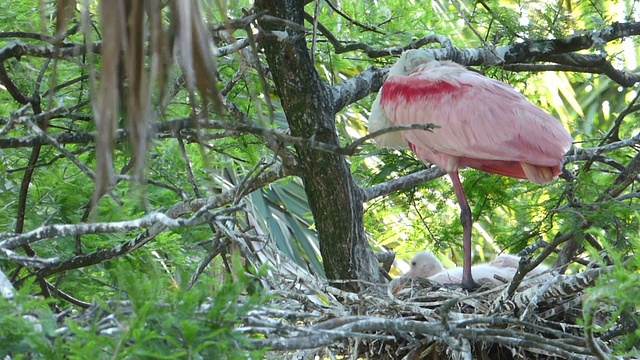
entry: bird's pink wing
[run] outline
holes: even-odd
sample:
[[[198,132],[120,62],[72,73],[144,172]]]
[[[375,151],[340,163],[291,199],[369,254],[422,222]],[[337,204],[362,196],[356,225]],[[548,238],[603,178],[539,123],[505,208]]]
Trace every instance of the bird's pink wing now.
[[[432,132],[420,131],[405,131],[403,135],[421,157],[449,171],[468,166],[482,169],[483,164],[490,169],[486,172],[501,173],[490,167],[515,166],[512,162],[519,162],[539,166],[558,167],[562,164],[564,153],[569,149],[572,139],[559,121],[527,101],[522,95],[503,83],[466,70],[457,65],[451,64],[434,68],[419,68],[408,76],[392,76],[386,81],[382,90],[381,105],[390,119],[397,125],[431,123],[441,126]],[[510,169],[505,169],[506,175],[510,176]],[[483,160],[492,160],[485,164]],[[459,164],[460,160],[468,163]]]

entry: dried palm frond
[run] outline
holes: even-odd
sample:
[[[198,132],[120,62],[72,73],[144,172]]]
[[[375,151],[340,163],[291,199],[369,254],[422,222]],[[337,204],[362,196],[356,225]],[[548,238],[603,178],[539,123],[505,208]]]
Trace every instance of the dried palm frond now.
[[[217,87],[216,48],[204,22],[198,2],[191,0],[173,0],[166,3],[148,0],[134,1],[110,0],[100,2],[100,21],[102,30],[100,85],[94,100],[93,108],[98,134],[96,142],[96,187],[95,200],[99,199],[113,185],[113,158],[115,134],[120,116],[121,102],[125,102],[126,116],[137,178],[142,174],[148,141],[151,137],[149,130],[157,114],[153,114],[151,103],[152,85],[159,84],[161,95],[167,82],[168,69],[171,64],[172,45],[177,44],[178,55],[191,101],[195,101],[194,91],[199,91],[206,108],[210,103],[216,113],[224,113],[223,101]],[[56,35],[61,38],[73,18],[76,0],[57,0]],[[163,21],[163,13],[168,8],[170,12],[169,18],[171,22],[166,30]]]
[[[56,31],[56,38],[61,39],[65,32],[67,27],[73,18],[76,5],[76,0],[57,0]]]
[[[119,103],[119,95],[118,72],[122,47],[124,40],[125,27],[123,15],[125,11],[124,2],[121,0],[109,1],[102,1],[100,9],[100,17],[103,31],[101,83],[94,109],[94,115],[97,127],[96,150],[96,188],[95,201],[104,194],[111,183],[113,178],[113,150],[115,133],[117,128]]]

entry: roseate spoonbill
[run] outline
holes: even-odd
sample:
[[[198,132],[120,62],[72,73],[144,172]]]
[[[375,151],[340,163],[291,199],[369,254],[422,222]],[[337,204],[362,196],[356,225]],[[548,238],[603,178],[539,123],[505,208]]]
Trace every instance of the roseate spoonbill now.
[[[403,277],[414,277],[427,279],[440,284],[461,284],[462,281],[463,269],[458,267],[450,270],[445,270],[439,260],[432,254],[428,252],[420,252],[415,255],[411,261],[410,269]],[[504,283],[493,276],[497,275],[508,281],[512,279],[516,272],[517,268],[495,266],[491,264],[480,264],[471,267],[473,277],[480,285],[487,284],[491,286],[503,285]]]
[[[445,270],[441,263],[432,253],[428,252],[418,252],[412,259],[410,265],[410,270],[403,276],[424,278],[428,278]]]
[[[480,286],[487,285],[493,287],[504,284],[512,280],[516,273],[516,269],[496,267],[489,264],[479,264],[471,267],[471,272],[475,282]],[[463,269],[459,267],[441,272],[428,278],[430,280],[439,284],[461,284],[463,275]],[[495,278],[497,274],[499,278]]]
[[[494,259],[491,263],[492,266],[504,268],[511,268],[517,270],[519,266],[520,257],[512,255],[506,254],[501,254]],[[554,277],[549,273],[549,268],[542,264],[538,265],[538,266],[527,273],[524,278],[527,279],[534,278],[544,281],[549,280]]]
[[[571,146],[572,138],[559,121],[529,102],[524,96],[506,84],[467,70],[463,67],[450,61],[437,61],[425,50],[411,50],[404,53],[392,68],[373,105],[369,119],[369,131],[373,132],[393,126],[430,123],[440,126],[432,132],[417,130],[387,133],[375,139],[379,146],[394,148],[408,147],[425,163],[435,164],[449,173],[461,211],[460,218],[463,229],[463,274],[461,283],[464,288],[470,290],[476,286],[471,271],[471,235],[472,225],[471,212],[459,178],[458,170],[468,167],[490,173],[521,179],[527,179],[537,184],[552,182],[561,172],[564,156]]]

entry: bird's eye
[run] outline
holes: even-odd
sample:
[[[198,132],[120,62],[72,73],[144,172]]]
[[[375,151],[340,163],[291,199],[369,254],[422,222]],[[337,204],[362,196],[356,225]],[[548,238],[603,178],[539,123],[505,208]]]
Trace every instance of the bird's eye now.
[[[417,265],[415,261],[412,261],[411,264],[412,266],[416,266]]]

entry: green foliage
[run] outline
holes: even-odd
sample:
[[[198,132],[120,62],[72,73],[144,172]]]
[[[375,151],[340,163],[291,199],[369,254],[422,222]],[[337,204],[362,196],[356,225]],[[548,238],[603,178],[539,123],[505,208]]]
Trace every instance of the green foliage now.
[[[205,272],[189,292],[185,285],[211,247],[213,234],[209,225],[163,232],[145,247],[120,258],[48,277],[58,288],[83,301],[100,303],[100,312],[116,312],[119,332],[97,335],[103,324],[65,319],[68,333],[54,337],[55,324],[49,306],[72,310],[70,303],[35,300],[27,295],[39,292],[26,269],[17,273],[21,289],[14,302],[0,301],[0,357],[11,353],[15,359],[35,353],[45,358],[235,358],[260,357],[261,353],[241,352],[242,340],[232,331],[241,316],[265,300],[258,295],[244,296],[249,281],[243,273],[234,274],[236,281],[219,284]],[[635,2],[577,1],[536,2],[493,0],[480,1],[339,1],[339,10],[354,20],[348,20],[323,1],[318,6],[318,21],[345,45],[360,43],[377,50],[406,45],[415,39],[434,34],[443,35],[460,49],[509,45],[528,40],[566,37],[622,20],[638,18]],[[620,172],[611,162],[624,166],[636,155],[636,149],[624,148],[606,154],[609,163],[595,161],[586,169],[583,162],[566,164],[574,179],[541,186],[466,169],[461,175],[473,212],[476,261],[490,259],[497,251],[517,252],[538,239],[550,241],[557,233],[577,232],[578,240],[590,235],[620,257],[638,249],[638,208],[636,198],[621,201],[606,198],[608,188]],[[252,135],[207,131],[181,130],[185,153],[172,133],[151,142],[144,177],[152,182],[142,185],[123,180],[97,204],[87,222],[129,221],[154,211],[164,211],[196,197],[187,162],[201,197],[211,198],[242,183],[262,158],[269,163],[275,156],[262,138]],[[452,187],[445,177],[365,203],[365,228],[372,242],[398,252],[405,259],[426,247],[450,258],[460,264],[462,229]],[[578,149],[598,146],[617,118],[637,95],[637,88],[622,88],[603,75],[573,72],[518,72],[497,67],[481,69],[486,75],[508,83],[558,119],[573,133]],[[324,277],[318,242],[303,183],[293,176],[266,185],[243,198],[249,211],[230,220],[240,229],[252,229],[260,240],[272,241],[294,262]],[[100,56],[83,64],[63,59],[48,64],[40,57],[27,56],[3,62],[15,85],[24,94],[39,93],[44,110],[59,106],[75,109],[73,114],[52,118],[49,135],[93,133],[96,129],[90,103],[88,69],[100,70]],[[28,187],[24,232],[45,224],[80,223],[95,191],[91,179],[54,147],[43,146]],[[246,68],[249,56],[236,53],[218,59],[219,76],[224,82],[237,81],[226,97],[252,121],[269,129],[288,130],[287,121],[268,73],[268,89],[263,88],[258,71]],[[369,141],[357,155],[346,157],[357,185],[366,188],[423,170],[426,166],[408,151],[377,149]],[[359,74],[370,66],[388,66],[396,60],[390,56],[373,59],[362,51],[339,52],[319,33],[313,65],[327,85],[336,85]],[[15,232],[20,186],[25,177],[32,148],[16,148],[0,152],[0,233]],[[33,244],[37,256],[66,258],[115,248],[140,235],[141,231],[62,238]],[[621,306],[616,316],[634,314],[637,277],[630,263],[612,273],[590,295],[592,300]],[[53,26],[47,17],[41,17],[33,1],[0,1],[0,31],[40,32]],[[340,144],[345,145],[366,134],[373,94],[337,113],[336,123]],[[601,50],[614,65],[632,68],[638,57],[638,38],[604,44]],[[191,117],[190,95],[183,88],[172,98],[158,123]],[[249,0],[226,2],[227,11],[206,13],[212,24],[243,16],[243,9],[253,6]],[[83,165],[95,169],[94,143],[64,145]],[[115,144],[114,171],[129,174],[131,151],[126,141]],[[20,107],[4,88],[0,93],[0,118],[6,119]],[[616,137],[627,139],[637,134],[637,114],[631,114],[620,126]],[[34,135],[23,127],[13,127],[5,136],[15,138]],[[44,330],[37,332],[26,314],[36,314]],[[640,335],[631,333],[621,352],[629,351]],[[116,299],[132,301],[132,313],[114,303]],[[2,269],[7,272],[17,269],[14,263],[2,262]],[[229,116],[209,115],[217,120],[239,121]],[[231,40],[216,38],[217,46],[228,46]],[[42,45],[42,41],[19,37],[25,43]],[[79,33],[70,40],[80,44],[86,39]],[[153,106],[161,106],[159,92],[154,93]],[[305,10],[313,15],[316,3],[310,1]],[[169,82],[178,80],[181,74],[173,69]],[[50,97],[48,90],[69,82]],[[0,37],[0,47],[16,38]],[[49,15],[54,2],[43,2]],[[297,154],[292,145],[279,144]],[[204,312],[202,304],[214,304]],[[210,268],[223,268],[218,262]],[[232,36],[244,36],[240,30]]]
[[[583,306],[585,326],[590,327],[593,332],[600,334],[612,331],[615,325],[617,330],[622,329],[627,331],[615,345],[616,354],[625,357],[637,357],[640,353],[638,346],[640,342],[640,330],[638,326],[640,322],[637,311],[638,302],[637,295],[640,290],[640,276],[634,269],[640,268],[640,260],[636,257],[623,257],[624,253],[619,250],[617,246],[604,243],[608,255],[613,261],[615,265],[612,271],[601,276],[597,281],[597,286],[587,290]],[[637,249],[640,245],[634,238],[632,247]],[[592,250],[595,259],[599,258],[596,252]]]
[[[94,322],[84,323],[91,317],[76,316],[63,320],[68,331],[62,336],[53,336],[53,332],[57,327],[52,313],[47,307],[47,303],[37,299],[30,299],[27,294],[33,286],[26,286],[11,303],[0,297],[0,309],[4,315],[0,319],[0,355],[20,356],[54,358],[85,359],[90,358],[135,359],[195,359],[202,358],[233,359],[262,358],[265,350],[244,350],[249,348],[246,338],[233,331],[240,319],[253,309],[265,302],[266,298],[258,292],[248,295],[244,295],[252,280],[246,276],[242,270],[234,273],[234,280],[219,284],[211,278],[204,277],[192,288],[187,290],[186,284],[179,284],[178,289],[171,287],[167,282],[151,280],[162,278],[162,274],[158,273],[145,276],[148,280],[142,281],[138,263],[117,261],[108,273],[116,292],[107,297],[97,297],[98,307],[93,310],[102,315]],[[239,259],[234,258],[234,268],[242,269]],[[28,313],[31,318],[23,318]],[[20,304],[20,311],[15,305]],[[43,329],[37,331],[34,327]]]
[[[45,354],[51,354],[51,350],[48,345],[48,336],[52,336],[56,326],[54,319],[48,306],[51,302],[33,298],[29,295],[36,289],[30,281],[27,281],[21,290],[10,300],[0,296],[0,311],[3,315],[0,318],[0,356],[15,355],[22,356],[27,359],[27,354],[34,353]]]

